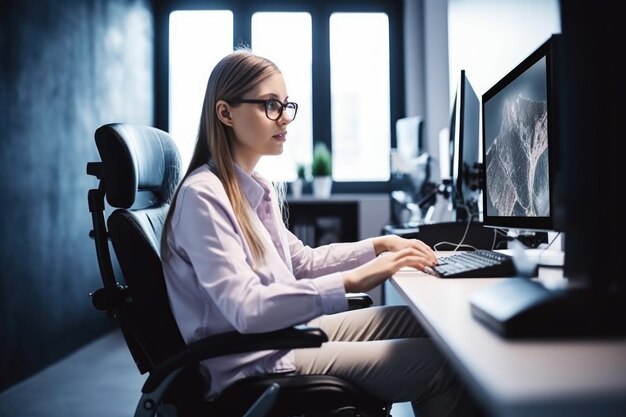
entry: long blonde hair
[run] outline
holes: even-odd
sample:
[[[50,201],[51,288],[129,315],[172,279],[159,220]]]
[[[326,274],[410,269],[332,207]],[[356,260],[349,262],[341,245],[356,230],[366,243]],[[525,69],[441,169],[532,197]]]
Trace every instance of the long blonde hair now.
[[[222,183],[243,233],[245,239],[250,247],[255,265],[259,265],[265,254],[265,248],[252,220],[250,207],[237,179],[231,145],[235,139],[233,129],[220,121],[216,113],[216,104],[218,100],[242,97],[264,80],[280,71],[274,63],[247,50],[238,50],[223,58],[214,68],[209,78],[206,89],[196,144],[190,163],[181,183],[196,169],[210,161],[215,169],[216,174]],[[161,240],[161,255],[164,260],[167,255],[167,237],[172,215],[175,209],[177,196],[180,188],[180,184],[173,197],[164,225]]]

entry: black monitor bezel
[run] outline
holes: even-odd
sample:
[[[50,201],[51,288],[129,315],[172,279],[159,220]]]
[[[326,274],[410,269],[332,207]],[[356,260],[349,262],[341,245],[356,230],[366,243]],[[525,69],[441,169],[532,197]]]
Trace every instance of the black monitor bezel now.
[[[458,97],[458,88],[454,95],[453,103],[451,108],[450,117],[449,131],[448,154],[444,156],[448,159],[448,172],[446,175],[445,179],[453,180],[454,176],[455,149],[456,133],[456,117]],[[456,204],[455,199],[452,199],[453,203]]]
[[[483,189],[482,198],[483,202],[482,221],[484,226],[508,229],[526,230],[553,231],[557,230],[554,220],[556,209],[555,192],[556,178],[560,158],[558,134],[557,128],[558,124],[558,114],[556,106],[556,66],[555,47],[557,35],[553,35],[529,55],[482,95],[481,106],[481,138],[483,167],[482,171]],[[487,213],[488,201],[488,191],[487,172],[485,164],[487,150],[485,128],[485,105],[495,96],[503,90],[530,68],[545,57],[546,65],[548,128],[548,147],[550,210],[550,216],[532,217],[520,217],[492,216]]]
[[[465,166],[466,162],[470,162],[466,152],[468,148],[468,125],[470,121],[466,120],[468,110],[469,100],[475,100],[476,108],[476,135],[475,140],[476,160],[471,160],[470,170],[475,169],[475,174],[478,175],[478,165],[481,159],[480,144],[480,100],[467,75],[465,70],[461,68],[457,80],[457,90],[455,98],[454,143],[454,150],[452,158],[452,181],[454,189],[454,197],[457,214],[457,220],[467,220],[468,214],[473,218],[478,217],[478,204],[481,189],[480,184],[475,184],[476,188],[472,189],[471,185],[473,172],[469,172]],[[472,207],[466,207],[469,201]],[[472,199],[475,204],[471,204]]]

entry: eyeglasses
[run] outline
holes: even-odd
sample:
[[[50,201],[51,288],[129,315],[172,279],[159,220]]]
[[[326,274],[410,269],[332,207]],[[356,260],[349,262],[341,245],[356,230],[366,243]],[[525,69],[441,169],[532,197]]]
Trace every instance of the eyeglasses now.
[[[235,98],[237,99],[224,100],[227,102],[232,105],[232,104],[245,103],[264,104],[265,112],[267,118],[273,121],[278,120],[282,115],[284,110],[286,110],[288,118],[292,121],[294,120],[298,109],[298,104],[294,102],[283,103],[276,99],[268,99],[264,100],[260,99],[251,99]]]

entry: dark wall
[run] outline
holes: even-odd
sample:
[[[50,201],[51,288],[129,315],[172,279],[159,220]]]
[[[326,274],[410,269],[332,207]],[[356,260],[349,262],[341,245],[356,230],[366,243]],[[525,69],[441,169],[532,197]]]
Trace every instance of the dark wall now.
[[[87,190],[96,185],[96,180],[85,175],[86,162],[99,160],[93,138],[94,130],[101,124],[120,121],[151,124],[153,119],[153,18],[149,0],[11,0],[1,5],[0,24],[0,335],[0,391],[31,375],[112,328],[113,322],[92,308],[88,293],[101,286],[93,242],[88,238],[91,222],[87,204]]]

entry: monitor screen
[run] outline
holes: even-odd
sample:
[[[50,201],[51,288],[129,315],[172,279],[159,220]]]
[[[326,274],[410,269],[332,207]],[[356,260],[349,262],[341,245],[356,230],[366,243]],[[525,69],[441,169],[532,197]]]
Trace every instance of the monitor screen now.
[[[454,146],[452,168],[452,179],[454,190],[457,220],[463,221],[478,218],[479,212],[479,202],[481,182],[479,159],[479,122],[480,102],[464,70],[460,70],[455,101],[454,120]]]
[[[484,191],[483,196],[483,223],[487,226],[528,230],[556,230],[553,220],[555,208],[553,191],[558,159],[556,127],[555,84],[553,75],[554,67],[554,35],[514,68],[482,96],[483,159],[484,163],[483,176]]]

